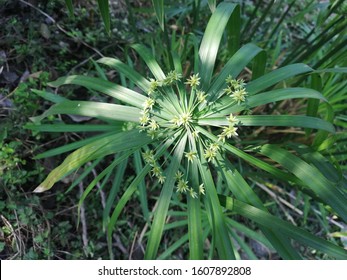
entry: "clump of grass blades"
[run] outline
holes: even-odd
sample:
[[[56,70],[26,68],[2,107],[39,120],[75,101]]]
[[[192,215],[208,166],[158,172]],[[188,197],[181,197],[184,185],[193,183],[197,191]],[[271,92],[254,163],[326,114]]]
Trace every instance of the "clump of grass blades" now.
[[[40,116],[31,119],[37,124],[32,129],[43,130],[48,128],[39,124],[45,117],[54,114],[75,114],[98,118],[107,123],[99,129],[106,132],[86,143],[82,141],[71,146],[60,148],[60,153],[75,149],[36,189],[36,193],[50,189],[54,183],[88,162],[112,154],[117,155],[108,167],[89,184],[81,198],[80,205],[99,181],[133,157],[135,177],[117,202],[115,193],[111,190],[105,209],[104,219],[107,229],[109,248],[112,255],[112,233],[123,208],[138,189],[144,218],[151,224],[145,255],[146,260],[157,258],[171,202],[186,203],[188,234],[172,244],[172,248],[188,241],[190,259],[204,259],[204,240],[210,237],[212,242],[208,254],[211,259],[216,248],[219,259],[234,259],[239,257],[230,235],[236,234],[230,226],[235,221],[232,214],[237,214],[255,222],[264,235],[265,239],[284,259],[298,259],[303,258],[292,245],[291,239],[338,259],[346,258],[346,251],[340,247],[291,224],[271,214],[260,198],[232,162],[230,156],[238,158],[284,182],[289,182],[314,198],[327,205],[343,220],[347,220],[346,197],[342,188],[332,182],[306,159],[292,153],[290,146],[270,144],[248,148],[249,153],[242,149],[239,138],[244,127],[285,126],[306,128],[334,133],[332,124],[320,118],[301,115],[253,115],[251,110],[255,107],[283,100],[298,98],[308,98],[327,102],[322,94],[314,89],[295,87],[281,88],[281,82],[295,76],[312,72],[311,68],[303,64],[289,65],[266,74],[261,71],[265,66],[264,51],[253,44],[246,44],[235,52],[219,73],[213,73],[218,50],[227,24],[232,16],[238,15],[238,6],[230,3],[221,3],[217,7],[208,24],[200,45],[195,54],[195,71],[184,78],[180,56],[173,50],[172,60],[174,67],[165,74],[152,54],[145,46],[138,44],[131,46],[145,62],[153,76],[149,80],[129,66],[114,58],[102,58],[97,62],[112,67],[141,89],[141,93],[99,78],[80,76],[63,77],[49,84],[54,87],[70,84],[80,85],[113,97],[124,105],[98,102],[58,99],[47,92],[36,92],[45,98],[57,103]],[[148,181],[156,185],[160,193],[155,211],[149,213],[145,183],[146,176]],[[252,62],[255,70],[252,80],[246,83],[237,78],[243,69]],[[277,167],[261,159],[257,155],[265,156],[282,167]],[[89,131],[98,131],[98,125],[83,125]],[[247,245],[240,242],[251,258],[256,258]],[[216,173],[223,183],[222,190],[216,187]],[[67,131],[72,131],[78,127],[67,127]],[[236,35],[240,30],[232,30]]]

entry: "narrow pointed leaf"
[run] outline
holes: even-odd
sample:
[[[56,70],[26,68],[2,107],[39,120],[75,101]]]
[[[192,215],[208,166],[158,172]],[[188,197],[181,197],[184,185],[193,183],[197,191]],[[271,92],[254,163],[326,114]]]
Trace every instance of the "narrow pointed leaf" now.
[[[221,204],[226,208],[254,221],[255,222],[271,229],[275,227],[284,234],[291,238],[292,238],[301,243],[316,249],[329,255],[334,258],[343,260],[347,259],[347,251],[339,247],[334,244],[323,239],[319,238],[312,234],[302,229],[280,219],[257,208],[240,201],[230,198],[231,197],[220,196]]]
[[[99,10],[101,14],[105,27],[106,30],[109,35],[110,33],[110,25],[111,27],[110,18],[110,13],[108,0],[98,0],[98,4]]]
[[[253,190],[244,179],[235,167],[225,158],[219,156],[217,162],[218,165],[221,169],[222,176],[225,178],[225,181],[229,188],[232,192],[236,199],[237,199],[254,206],[264,211],[268,212],[266,208],[263,204],[260,199]],[[275,229],[269,229],[265,227],[261,227],[262,231],[283,259],[301,259],[301,257],[295,249],[293,248],[288,239]]]
[[[114,131],[121,130],[123,125],[123,122],[118,125],[91,125],[67,124],[64,123],[60,124],[42,124],[38,125],[32,124],[31,123],[24,126],[25,129],[29,129],[34,131],[49,132],[84,132],[105,131]]]
[[[283,126],[294,127],[301,127],[306,128],[321,129],[333,133],[335,132],[334,126],[330,123],[318,118],[303,116],[281,115],[276,116],[266,115],[251,115],[249,116],[238,116],[237,118],[239,121],[238,126],[270,126],[279,127]],[[212,118],[200,119],[197,123],[201,125],[224,126],[228,126],[229,124],[228,120],[224,117],[222,118]]]
[[[216,0],[208,0],[208,4],[210,9],[212,13],[215,11],[216,7]]]
[[[288,99],[303,98],[311,98],[317,100],[327,101],[325,97],[321,93],[317,91],[312,89],[302,88],[286,88],[282,89],[278,89],[270,91],[260,93],[256,95],[251,96],[247,98],[247,102],[238,105],[233,101],[231,97],[227,96],[222,98],[212,105],[210,109],[204,116],[212,116],[226,115],[232,113],[239,112],[248,108],[252,108],[270,103],[271,103]]]
[[[136,50],[136,51],[142,58],[145,62],[152,73],[157,80],[164,80],[166,76],[156,60],[155,59],[150,51],[144,46],[140,44],[135,44],[131,46]]]
[[[300,179],[308,187],[315,193],[324,201],[334,209],[341,217],[343,219],[347,222],[347,200],[346,196],[320,173],[318,169],[311,165],[307,163],[298,157],[283,149],[275,145],[263,145],[260,151],[260,153],[267,156],[280,164]]]
[[[107,65],[115,69],[119,72],[123,74],[130,80],[137,85],[145,92],[147,92],[150,86],[150,82],[146,79],[140,74],[131,67],[117,59],[105,57],[100,59],[96,62],[106,65]]]
[[[82,101],[65,101],[54,105],[49,109],[39,116],[33,117],[31,119],[34,123],[38,123],[48,116],[58,114],[70,114],[83,116],[94,117],[103,120],[123,121],[134,122],[138,123],[141,115],[140,112],[141,110],[134,107],[105,103],[100,102]]]
[[[210,19],[207,26],[201,43],[199,51],[200,63],[200,73],[202,84],[202,89],[207,90],[211,79],[214,68],[216,58],[219,47],[223,33],[231,15],[236,6],[237,5],[224,2],[219,4],[217,8]]]
[[[146,99],[146,97],[134,91],[124,87],[102,79],[100,78],[91,77],[75,75],[71,75],[73,76],[62,77],[53,82],[50,82],[49,85],[53,87],[57,87],[70,84],[83,86],[84,87],[101,92],[130,105],[133,105],[139,108],[142,108],[142,105]]]
[[[158,206],[155,212],[147,245],[145,253],[145,259],[155,259],[157,255],[158,250],[161,239],[168,210],[175,182],[175,175],[179,168],[185,147],[187,139],[187,135],[185,135],[179,142],[175,150],[173,155],[172,160],[167,170],[166,176],[166,180],[162,188],[158,202]]]
[[[203,150],[200,145],[200,161],[198,161],[198,165],[200,173],[202,177],[206,191],[205,200],[206,210],[209,214],[210,218],[209,219],[213,234],[213,239],[216,245],[220,259],[235,259],[234,251],[228,232],[227,226],[225,220],[224,214],[219,203],[216,188],[213,180],[212,175],[208,167],[208,164],[204,158],[203,154]]]
[[[269,73],[268,73],[261,77],[248,83],[246,87],[246,88],[250,95],[251,95],[255,94],[272,86],[280,82],[300,74],[308,73],[313,71],[313,69],[308,66],[304,64],[291,64],[293,65],[286,66],[275,70]]]
[[[299,180],[294,176],[279,169],[251,155],[250,155],[243,151],[237,148],[236,147],[226,143],[224,143],[223,146],[228,152],[239,157],[244,160],[257,167],[268,172],[273,175],[279,179],[294,182],[300,184],[300,180]],[[215,142],[218,142],[218,138],[200,127],[195,128],[201,133],[210,139]]]
[[[120,131],[115,131],[101,134],[94,136],[78,141],[73,142],[60,147],[54,148],[39,154],[34,157],[34,159],[40,159],[50,157],[68,152],[75,150],[83,146],[108,136],[113,135],[119,132]]]
[[[134,130],[127,132],[123,132],[105,137],[88,144],[72,153],[57,167],[52,171],[51,171],[47,177],[33,192],[42,192],[49,189],[59,180],[60,180],[79,167],[88,162],[101,157],[121,151],[140,147],[144,144],[152,142],[152,140],[144,134],[140,134],[138,130]]]
[[[89,194],[98,182],[104,177],[111,172],[112,172],[115,167],[130,156],[130,155],[135,151],[131,150],[126,152],[125,153],[118,157],[108,166],[98,175],[97,175],[87,187],[82,194],[79,201],[78,208],[78,213],[80,213],[80,209],[84,201]]]
[[[51,93],[51,92],[44,91],[32,89],[31,91],[36,94],[45,99],[46,100],[50,101],[54,103],[59,103],[63,101],[67,101],[68,99],[59,95]]]
[[[201,219],[201,206],[200,199],[193,198],[188,195],[187,201],[188,211],[188,225],[189,241],[189,245],[190,259],[203,259],[203,240],[201,234],[202,230]],[[196,160],[193,160],[190,164],[189,176],[190,180],[191,186],[197,193],[199,198],[201,196],[199,188],[199,179],[198,166]],[[190,151],[197,151],[195,140],[189,130],[189,147]]]
[[[149,172],[151,167],[148,163],[137,175],[128,187],[122,196],[117,203],[112,213],[110,220],[108,224],[107,232],[108,240],[108,247],[111,257],[112,255],[112,234],[118,218],[126,204],[137,189],[137,187]],[[174,135],[174,136],[168,139],[158,150],[154,157],[156,159],[163,155],[164,153],[171,145],[176,139],[178,135]]]
[[[215,97],[214,99],[218,99],[218,94],[221,94],[223,90],[226,86],[226,81],[225,83],[226,78],[230,75],[235,78],[239,75],[242,70],[250,63],[253,58],[263,51],[262,49],[253,44],[247,44],[243,46],[232,56],[212,83],[208,90],[211,99]]]
[[[160,28],[164,31],[164,0],[152,0],[152,1],[156,15]]]

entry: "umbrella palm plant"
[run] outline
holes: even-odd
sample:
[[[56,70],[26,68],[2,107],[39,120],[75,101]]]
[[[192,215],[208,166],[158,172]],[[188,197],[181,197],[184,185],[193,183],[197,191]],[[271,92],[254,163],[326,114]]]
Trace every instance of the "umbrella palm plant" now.
[[[316,146],[324,140],[323,136],[334,132],[334,127],[329,121],[316,117],[297,115],[253,114],[252,110],[261,106],[291,99],[308,99],[326,102],[324,96],[314,89],[298,87],[285,87],[285,81],[297,76],[308,75],[315,71],[305,64],[292,64],[264,74],[266,56],[264,51],[252,43],[238,48],[239,34],[239,6],[229,3],[220,3],[212,14],[200,44],[194,39],[194,62],[193,71],[185,76],[179,54],[174,49],[171,53],[172,68],[164,72],[150,50],[143,45],[137,44],[131,46],[147,65],[150,74],[142,75],[133,68],[114,58],[101,58],[98,63],[114,68],[136,86],[139,90],[130,89],[101,78],[82,76],[61,77],[49,86],[78,85],[107,95],[117,100],[117,104],[87,101],[74,101],[42,91],[33,91],[56,104],[41,115],[33,118],[30,128],[41,131],[59,130],[68,132],[85,131],[104,131],[98,135],[42,154],[37,157],[50,156],[75,149],[34,191],[41,192],[50,189],[56,182],[90,161],[97,163],[107,155],[115,155],[112,161],[87,187],[80,200],[80,206],[98,182],[114,173],[124,174],[124,167],[132,168],[135,176],[118,199],[116,188],[110,188],[104,212],[104,221],[106,225],[110,252],[112,256],[112,232],[125,205],[134,195],[138,195],[144,219],[150,225],[145,253],[145,259],[166,258],[177,248],[188,242],[190,259],[214,258],[231,259],[239,258],[234,244],[238,242],[250,258],[257,258],[249,246],[235,233],[234,228],[249,237],[257,239],[277,251],[283,259],[299,259],[304,257],[293,246],[293,240],[318,250],[333,258],[342,259],[347,257],[346,251],[337,245],[314,235],[270,213],[268,209],[237,165],[238,160],[242,161],[241,166],[249,165],[255,170],[263,171],[271,177],[300,190],[310,197],[330,207],[330,211],[343,220],[347,220],[346,192],[339,181],[334,181],[322,171],[322,167],[334,172],[334,167],[326,161],[319,165],[321,155],[312,148],[293,143],[280,145],[264,141],[259,145],[244,144],[243,139],[249,130],[258,127],[296,127],[317,131],[315,141]],[[43,119],[52,114],[75,114],[99,119],[104,124],[92,125],[40,124]],[[221,70],[214,71],[217,53],[228,23],[233,24],[228,36],[232,56]],[[185,234],[159,256],[160,244],[164,231],[170,230],[186,226]],[[181,207],[180,215],[185,218],[178,223],[166,224],[171,205]],[[149,211],[147,181],[159,194],[154,211]],[[239,215],[251,220],[258,225],[262,234],[237,222]],[[237,77],[248,65],[252,65],[252,78],[246,81]],[[205,239],[210,241],[208,248],[204,248]]]

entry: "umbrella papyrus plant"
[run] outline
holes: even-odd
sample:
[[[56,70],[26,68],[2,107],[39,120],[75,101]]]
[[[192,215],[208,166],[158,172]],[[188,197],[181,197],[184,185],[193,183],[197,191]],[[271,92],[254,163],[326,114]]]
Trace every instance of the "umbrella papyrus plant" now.
[[[242,137],[246,129],[261,127],[294,127],[327,133],[335,133],[332,123],[320,118],[303,115],[252,114],[252,110],[257,107],[291,99],[312,99],[327,102],[322,94],[314,89],[299,87],[284,87],[284,81],[300,75],[308,75],[314,70],[303,64],[289,65],[264,74],[265,62],[265,52],[254,44],[247,44],[239,48],[230,58],[221,70],[214,71],[218,51],[229,21],[239,21],[239,6],[229,3],[221,3],[216,8],[209,21],[204,34],[194,56],[194,71],[184,76],[180,56],[177,51],[172,52],[173,67],[164,72],[150,50],[139,44],[131,46],[148,67],[148,73],[141,74],[128,65],[115,58],[101,58],[98,63],[116,70],[140,90],[135,90],[116,84],[105,79],[85,76],[66,76],[52,82],[49,86],[77,85],[105,94],[117,100],[117,104],[88,101],[74,101],[44,92],[34,91],[55,104],[40,116],[32,118],[33,124],[29,128],[41,131],[91,131],[104,132],[88,139],[40,154],[39,158],[74,150],[34,191],[41,192],[48,190],[59,180],[89,162],[97,163],[107,155],[115,155],[110,163],[87,187],[80,200],[80,205],[99,181],[109,178],[110,174],[123,174],[127,166],[133,170],[135,176],[131,183],[122,189],[123,193],[105,187],[109,193],[104,212],[104,222],[106,226],[111,251],[112,233],[125,205],[134,195],[138,196],[144,219],[150,224],[145,253],[145,259],[168,258],[173,251],[188,242],[190,259],[213,258],[234,259],[239,257],[234,244],[238,242],[251,258],[256,258],[248,246],[237,236],[238,231],[262,242],[277,251],[283,259],[299,259],[304,258],[293,245],[293,240],[337,259],[344,259],[347,255],[344,249],[332,243],[271,214],[247,179],[236,166],[238,161],[291,186],[298,189],[327,206],[342,220],[347,221],[347,205],[346,194],[339,184],[328,179],[317,166],[288,146],[269,143],[243,148]],[[46,117],[54,114],[75,114],[99,119],[102,124],[67,125],[63,124],[40,124]],[[160,251],[160,244],[164,231],[176,229],[186,227],[185,234],[178,240],[173,240],[165,252]],[[184,219],[172,224],[166,224],[171,205],[180,206]],[[149,210],[146,182],[155,187],[158,194],[155,211]],[[261,233],[243,226],[236,219],[240,216],[251,220],[258,226]],[[240,73],[250,64],[253,68],[252,79],[245,81],[239,78]],[[239,31],[237,25],[229,34],[229,38],[236,38]],[[208,238],[210,246],[206,249],[203,244]]]

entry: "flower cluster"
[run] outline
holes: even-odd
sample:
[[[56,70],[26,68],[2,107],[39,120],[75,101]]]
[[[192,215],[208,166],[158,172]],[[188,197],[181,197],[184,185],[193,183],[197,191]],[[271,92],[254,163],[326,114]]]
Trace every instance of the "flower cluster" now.
[[[222,133],[218,135],[218,141],[225,142],[225,138],[230,138],[233,136],[238,136],[237,132],[236,132],[238,128],[234,126],[238,123],[238,119],[234,116],[231,113],[230,115],[227,119],[229,123],[230,124],[226,127],[224,127]]]
[[[157,90],[157,88],[162,86],[162,82],[156,80],[152,78],[151,80],[150,78],[150,86],[147,92],[148,95],[150,96],[154,94]]]
[[[199,77],[199,73],[198,73],[196,74],[191,75],[189,79],[188,78],[186,82],[184,83],[190,86],[190,87],[195,89],[196,87],[200,85],[200,80],[201,78]]]
[[[152,167],[151,172],[152,176],[157,178],[159,182],[159,183],[163,184],[164,183],[166,178],[163,174],[163,172],[161,168],[157,163],[154,156],[154,152],[152,150],[148,150],[142,153],[143,160]]]
[[[233,79],[233,77],[229,75],[226,80],[227,86],[224,90],[225,93],[233,98],[233,100],[237,102],[239,104],[246,101],[247,93],[245,87],[246,84],[245,83],[243,79]]]
[[[160,88],[167,86],[170,86],[177,82],[181,80],[182,75],[174,70],[167,74],[165,79],[161,80],[150,79],[150,83],[147,92],[148,97],[143,104],[141,112],[139,119],[141,130],[146,130],[148,134],[152,139],[156,137],[161,127],[161,125],[158,121],[154,119],[154,107],[157,106],[156,99],[160,94]],[[170,121],[177,127],[184,126],[188,126],[191,121],[192,116],[190,112],[185,112],[174,118]],[[199,85],[199,79],[198,74],[192,76],[186,81],[193,86],[191,87]],[[204,96],[200,96],[200,98],[204,98]]]
[[[157,135],[160,127],[159,123],[153,118],[153,115],[152,110],[156,103],[155,99],[152,97],[148,97],[143,104],[142,111],[140,112],[141,116],[140,116],[139,120],[141,127],[141,129],[146,130],[147,130],[149,136],[151,136],[153,140]],[[161,84],[160,83],[154,80],[152,80],[150,88],[147,94],[153,96],[157,87]]]
[[[176,192],[183,193],[188,193],[193,199],[198,198],[198,193],[191,187],[188,186],[189,182],[183,178],[185,176],[179,170],[176,174],[175,179],[176,177]],[[201,184],[198,191],[200,195],[205,195],[205,189],[203,185],[204,184]]]
[[[206,98],[207,96],[205,92],[201,90],[197,90],[196,92],[198,103],[202,103],[201,104],[206,102]]]
[[[192,116],[191,113],[187,112],[186,113],[182,113],[179,117],[177,116],[176,116],[170,121],[177,127],[179,127],[183,125],[183,126],[187,127],[192,120]]]
[[[204,154],[205,160],[206,158],[208,162],[209,162],[215,158],[220,148],[218,144],[216,143],[212,143],[204,150]]]
[[[151,111],[154,105],[155,105],[155,101],[154,99],[149,97],[150,98],[147,98],[143,104],[143,109],[141,112],[141,117],[139,118],[141,126],[146,126],[151,120]]]
[[[193,74],[185,81],[181,81],[182,75],[174,70],[169,72],[163,80],[150,79],[149,86],[147,92],[148,97],[145,100],[142,106],[141,116],[139,120],[141,129],[146,131],[152,138],[152,139],[160,135],[167,135],[170,130],[186,130],[190,132],[194,139],[199,138],[198,131],[194,128],[196,120],[193,118],[196,117],[195,113],[206,105],[209,106],[207,103],[207,94],[199,88],[200,84],[200,79],[199,74]],[[237,136],[237,125],[240,121],[231,113],[227,118],[227,123],[223,122],[222,130],[218,137],[218,142],[202,141],[204,148],[203,157],[209,162],[213,161],[217,156],[222,146],[226,139]],[[176,191],[182,194],[186,194],[193,198],[197,198],[201,195],[205,195],[205,189],[202,183],[198,188],[189,186],[188,176],[183,175],[180,171],[175,176],[176,184]],[[226,80],[227,88],[223,91],[232,98],[239,104],[245,101],[247,94],[243,80],[236,80],[229,76]],[[159,182],[163,184],[165,180],[161,166],[156,161],[152,150],[148,150],[142,154],[145,162],[151,166],[151,176],[157,178]],[[187,150],[184,154],[187,161],[189,170],[189,164],[197,160],[198,154],[195,150],[191,151]],[[181,91],[182,87],[173,87],[167,93],[166,87],[177,85],[178,81],[187,85],[190,89],[190,93]],[[157,114],[163,109],[168,109],[172,117],[164,118]],[[172,103],[173,99],[169,96],[172,92],[176,92],[179,99],[179,104]],[[169,104],[167,108],[159,107],[166,103]]]
[[[172,71],[170,71],[167,75],[163,82],[164,85],[171,85],[178,81],[180,81],[182,77],[182,74],[178,73],[174,70]]]
[[[197,153],[194,151],[189,151],[191,152],[187,152],[186,151],[185,156],[188,160],[188,161],[193,162],[193,161],[196,157]]]

